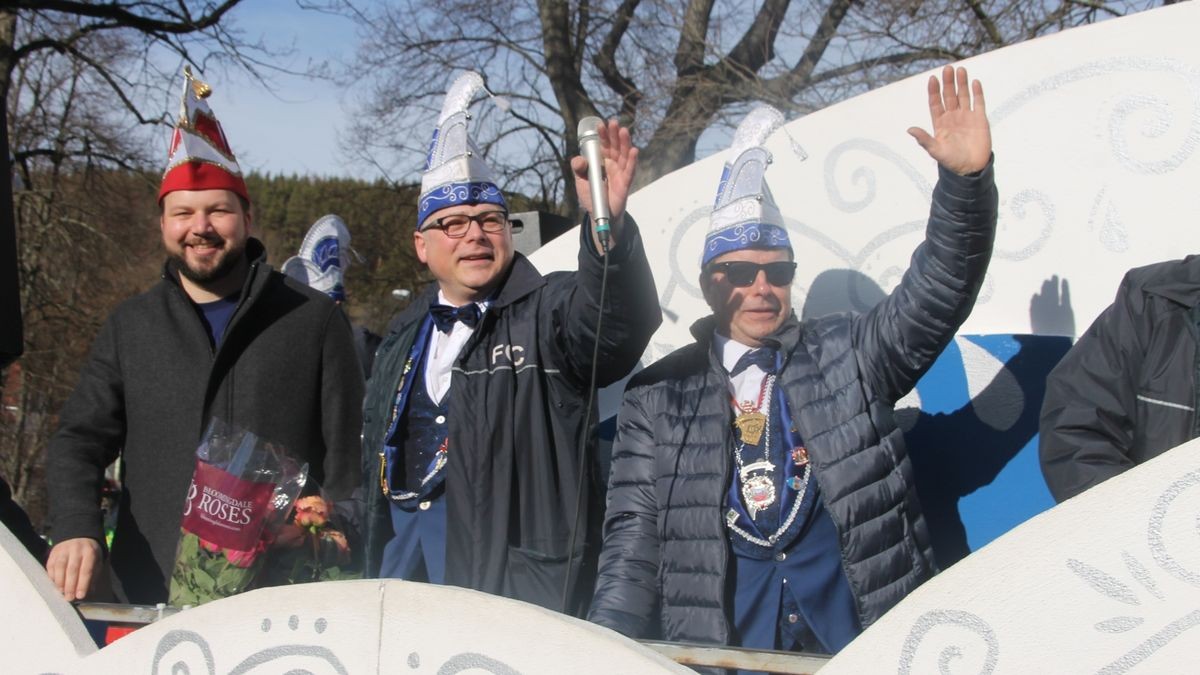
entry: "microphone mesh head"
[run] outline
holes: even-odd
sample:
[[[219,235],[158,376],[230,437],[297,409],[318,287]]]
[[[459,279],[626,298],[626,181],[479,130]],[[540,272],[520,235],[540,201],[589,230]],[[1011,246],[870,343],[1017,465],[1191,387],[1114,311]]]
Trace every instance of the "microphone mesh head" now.
[[[594,116],[589,116],[580,120],[577,127],[577,135],[581,140],[590,135],[598,135],[598,128],[603,123],[601,119]]]

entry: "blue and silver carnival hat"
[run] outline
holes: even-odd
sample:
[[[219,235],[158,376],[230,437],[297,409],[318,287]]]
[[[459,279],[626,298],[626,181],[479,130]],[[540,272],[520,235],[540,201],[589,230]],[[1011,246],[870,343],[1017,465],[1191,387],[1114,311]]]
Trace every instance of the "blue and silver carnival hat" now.
[[[476,93],[485,86],[479,74],[469,71],[459,76],[449,89],[431,141],[421,186],[416,227],[420,227],[431,214],[443,208],[460,204],[494,204],[507,210],[507,205],[489,167],[471,138],[467,128],[471,118],[468,109]]]
[[[326,294],[336,301],[345,301],[345,295],[343,282],[345,268],[349,261],[348,256],[351,236],[345,223],[338,215],[324,215],[312,225],[304,239],[298,255],[288,259],[282,266],[282,272],[316,290]]]
[[[772,107],[764,105],[753,109],[736,129],[730,150],[731,161],[726,163],[718,187],[716,200],[710,219],[710,229],[705,239],[701,268],[717,257],[732,251],[748,249],[792,248],[780,212],[765,180],[765,172],[772,159],[771,155],[762,145],[770,135],[784,124],[784,115]]]

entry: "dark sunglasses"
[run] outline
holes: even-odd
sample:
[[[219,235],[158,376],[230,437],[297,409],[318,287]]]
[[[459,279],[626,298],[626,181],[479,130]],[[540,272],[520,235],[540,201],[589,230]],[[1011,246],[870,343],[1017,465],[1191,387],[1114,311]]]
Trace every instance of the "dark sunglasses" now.
[[[792,261],[778,261],[762,264],[745,261],[731,261],[709,265],[708,273],[722,272],[731,285],[737,287],[747,287],[753,285],[760,270],[765,272],[768,283],[777,287],[784,287],[793,281],[797,264]]]

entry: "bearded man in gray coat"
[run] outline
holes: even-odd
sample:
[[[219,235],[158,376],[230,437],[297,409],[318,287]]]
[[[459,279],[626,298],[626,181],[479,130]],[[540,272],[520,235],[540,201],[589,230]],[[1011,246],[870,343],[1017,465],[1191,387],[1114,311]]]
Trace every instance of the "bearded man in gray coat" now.
[[[308,468],[307,492],[320,487],[331,500],[347,502],[360,478],[357,448],[364,383],[346,317],[330,298],[270,268],[263,244],[254,238],[249,193],[219,122],[205,101],[212,89],[186,72],[181,110],[159,194],[161,237],[168,256],[160,281],[148,290],[122,303],[109,317],[95,340],[74,392],[62,410],[59,429],[48,446],[46,474],[54,546],[46,563],[49,576],[68,601],[89,597],[106,561],[111,571],[113,591],[120,601],[148,605],[166,601],[186,498],[202,433],[213,418],[278,444]],[[105,550],[100,503],[104,469],[122,458],[117,522],[111,552]]]
[[[771,156],[760,145],[783,118],[755,110],[735,135],[733,161],[726,165],[702,259],[700,284],[713,313],[693,326],[695,341],[638,374],[627,388],[618,421],[599,575],[589,619],[630,636],[773,649],[836,652],[936,571],[933,555],[901,433],[893,420],[893,404],[913,387],[969,315],[988,265],[997,215],[989,128],[979,81],[969,89],[966,70],[947,67],[927,85],[934,135],[915,128],[908,131],[940,166],[926,234],[901,282],[888,298],[864,315],[841,314],[799,322],[791,308],[791,284],[797,262],[782,219],[766,186],[741,183],[761,180]]]

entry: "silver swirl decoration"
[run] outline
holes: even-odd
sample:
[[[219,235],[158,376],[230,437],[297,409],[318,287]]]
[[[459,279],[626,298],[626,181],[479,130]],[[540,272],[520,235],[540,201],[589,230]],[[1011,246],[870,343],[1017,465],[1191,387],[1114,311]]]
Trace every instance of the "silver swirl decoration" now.
[[[253,672],[272,673],[283,672],[308,675],[348,675],[348,670],[332,650],[321,645],[285,644],[266,648],[252,654],[228,671],[229,675],[242,675]],[[151,675],[215,675],[216,670],[213,652],[206,639],[197,632],[186,630],[171,630],[159,640],[151,666]],[[314,623],[316,633],[324,633],[328,627],[328,620],[319,617]],[[299,626],[299,616],[291,615],[287,623],[289,630],[296,631]],[[269,633],[273,625],[269,618],[263,618],[260,624],[261,633]]]
[[[1098,191],[1088,215],[1088,231],[1098,231],[1098,238],[1101,244],[1106,250],[1116,253],[1123,253],[1129,249],[1129,236],[1122,219],[1114,203],[1107,196],[1107,186]]]
[[[1188,79],[1193,92],[1190,110],[1182,113],[1168,100],[1156,95],[1138,94],[1129,95],[1114,105],[1109,122],[1109,142],[1115,156],[1124,167],[1141,174],[1159,175],[1168,173],[1178,168],[1194,153],[1200,141],[1200,88],[1197,84],[1197,76],[1193,71]],[[1132,130],[1137,131],[1141,137],[1152,139],[1168,138],[1179,117],[1186,118],[1186,125],[1181,131],[1174,148],[1169,148],[1167,156],[1155,158],[1139,158],[1137,150],[1127,142]]]
[[[186,630],[172,630],[162,636],[156,648],[150,671],[152,675],[195,675],[202,673],[209,675],[215,675],[215,663],[212,651],[206,640],[198,633]]]
[[[438,186],[421,196],[418,207],[421,213],[431,212],[434,205],[448,205],[460,203],[467,200],[468,194],[468,186],[464,183],[454,183]]]
[[[850,187],[855,189],[856,194],[850,196],[839,183],[840,165],[845,157],[852,153],[862,153],[884,160],[892,165],[906,177],[916,191],[927,199],[932,192],[932,187],[922,174],[901,155],[880,142],[866,139],[853,139],[834,146],[827,155],[824,166],[824,177],[828,199],[833,206],[844,212],[851,213],[862,211],[875,201],[877,194],[875,170],[862,163],[850,172]]]
[[[1190,524],[1190,533],[1193,537],[1198,534],[1199,524],[1196,517],[1200,514],[1200,493],[1193,494],[1186,498],[1188,491],[1200,484],[1200,469],[1188,473],[1170,485],[1159,498],[1154,507],[1149,518],[1147,535],[1149,548],[1154,559],[1160,568],[1172,576],[1191,585],[1200,587],[1200,570],[1182,562],[1177,556],[1171,553],[1168,532],[1181,532],[1182,527],[1170,529],[1166,526],[1171,509],[1180,505],[1188,510],[1185,516]],[[1188,541],[1185,547],[1194,552],[1197,548],[1197,541]]]
[[[689,248],[684,242],[704,242],[712,206],[701,205],[681,217],[675,227],[670,246],[669,262],[671,276],[660,297],[660,303],[664,306],[670,306],[676,289],[681,290],[689,296],[695,298],[703,298],[694,271],[690,275],[683,272],[685,268],[698,271],[697,267],[702,253],[701,247]],[[692,232],[698,226],[700,230],[698,235]]]
[[[961,642],[949,643],[939,638],[936,642],[928,637],[931,632],[939,628],[949,628],[957,632],[964,630],[980,641],[985,650],[979,675],[986,675],[995,672],[999,658],[999,643],[994,630],[982,619],[974,614],[959,610],[931,610],[917,618],[902,647],[898,669],[899,675],[911,675],[914,671],[919,652],[927,643],[934,643],[933,649],[939,649],[937,656],[938,672],[942,675],[950,675],[955,662],[963,659],[965,646]],[[927,669],[915,672],[926,673]]]
[[[1188,63],[1169,58],[1120,57],[1091,62],[1053,74],[1031,84],[993,108],[989,114],[994,130],[1000,128],[1007,120],[1033,102],[1077,83],[1099,79],[1114,83],[1098,114],[1104,116],[1095,123],[1101,129],[1097,135],[1107,141],[1109,151],[1121,167],[1140,175],[1159,175],[1175,170],[1194,154],[1200,143],[1200,71]],[[1009,209],[1018,221],[1025,219],[1027,206],[1036,204],[1041,212],[1042,227],[1020,238],[1030,242],[1017,248],[995,249],[994,256],[999,259],[1021,261],[1039,252],[1054,228],[1054,200],[1037,190],[1022,190],[1010,202]],[[1096,232],[1099,243],[1108,251],[1120,253],[1129,248],[1126,228],[1112,200],[1106,198],[1107,186],[1101,186],[1093,202],[1088,229]],[[1129,84],[1116,84],[1116,78],[1128,74]],[[1010,227],[1011,218],[1001,218],[1001,227]]]
[[[445,207],[470,202],[479,202],[499,204],[505,203],[501,192],[493,183],[485,181],[473,181],[471,182],[459,182],[443,184],[429,190],[421,195],[418,202],[418,224],[424,221],[431,213]]]
[[[1040,190],[1034,189],[1026,189],[1018,192],[1007,202],[1008,211],[1015,217],[1003,219],[1003,226],[1007,228],[1015,226],[1013,220],[1020,225],[1023,236],[1018,240],[1023,242],[1019,247],[1009,248],[993,248],[993,258],[1016,261],[1026,260],[1039,252],[1050,238],[1056,222],[1056,210],[1054,202],[1050,196]],[[1035,217],[1030,211],[1036,211]]]
[[[325,646],[292,644],[267,648],[250,655],[229,671],[229,675],[243,675],[247,673],[274,673],[285,672],[290,674],[319,675],[325,674],[334,675],[349,675],[349,672],[334,652]]]
[[[1080,82],[1102,78],[1114,93],[1106,110],[1107,118],[1099,122],[1111,153],[1119,165],[1135,174],[1160,175],[1173,171],[1194,155],[1200,143],[1200,71],[1186,62],[1160,57],[1118,57],[1084,64],[1049,76],[1031,84],[993,109],[989,115],[993,128],[999,128],[1010,117],[1032,102],[1047,94]],[[1102,186],[1095,198],[1089,220],[1089,230],[1098,229],[1099,242],[1109,251],[1120,253],[1129,248],[1125,227],[1112,203],[1105,201],[1107,187]],[[1012,252],[996,250],[997,257],[1020,260],[1036,252],[1038,247]],[[1117,84],[1116,78],[1123,74],[1131,76],[1129,84]],[[1052,210],[1047,225],[1053,227]],[[1142,139],[1134,144],[1129,141],[1136,137]],[[1043,206],[1051,203],[1041,196]]]
[[[519,671],[496,659],[485,655],[471,652],[464,652],[451,657],[438,669],[437,675],[455,675],[466,672],[479,673],[486,673],[492,675],[521,675]]]
[[[1121,557],[1126,571],[1137,585],[1133,585],[1097,567],[1073,558],[1065,560],[1066,566],[1095,592],[1123,605],[1124,613],[1101,620],[1092,626],[1096,631],[1109,635],[1130,634],[1136,642],[1121,655],[1096,672],[1103,675],[1119,675],[1135,669],[1169,644],[1187,633],[1200,626],[1200,610],[1195,610],[1166,623],[1151,625],[1144,616],[1147,605],[1140,591],[1144,591],[1154,599],[1163,600],[1167,596],[1145,566],[1132,554],[1122,550]],[[1151,510],[1147,525],[1148,548],[1156,564],[1169,575],[1190,585],[1200,587],[1200,556],[1195,538],[1200,532],[1200,491],[1192,489],[1200,484],[1200,468],[1185,474],[1170,484],[1160,495]],[[1172,544],[1175,551],[1186,551],[1192,559],[1186,562],[1172,552]]]
[[[1009,117],[1045,94],[1078,82],[1099,78],[1112,82],[1113,76],[1124,73],[1136,76],[1135,86],[1113,86],[1112,90],[1119,96],[1111,106],[1106,126],[1109,144],[1115,158],[1127,168],[1141,174],[1160,174],[1175,169],[1193,154],[1200,143],[1200,72],[1190,64],[1170,58],[1152,57],[1118,57],[1084,64],[1052,75],[1031,84],[993,109],[989,116],[994,127],[998,127]],[[1132,131],[1151,139],[1174,138],[1176,142],[1165,157],[1153,158],[1135,156],[1135,151],[1127,141]],[[1149,75],[1166,75],[1183,87],[1172,87],[1150,80]],[[1161,94],[1165,91],[1176,92],[1169,100]]]

